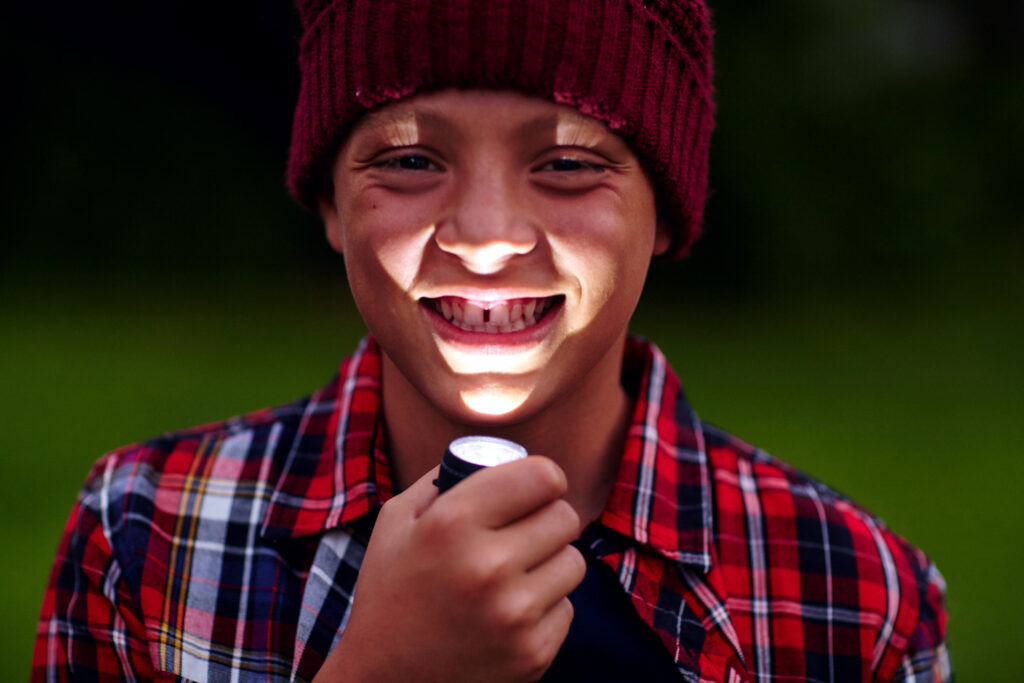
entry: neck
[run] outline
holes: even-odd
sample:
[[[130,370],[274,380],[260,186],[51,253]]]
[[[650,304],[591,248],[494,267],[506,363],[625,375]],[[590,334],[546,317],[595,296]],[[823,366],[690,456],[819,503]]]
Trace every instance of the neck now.
[[[417,391],[385,355],[382,370],[382,403],[388,431],[393,481],[398,489],[406,488],[436,465],[450,440],[468,434],[484,434],[503,437],[521,443],[530,454],[547,456],[559,464],[565,472],[569,485],[566,499],[576,510],[584,527],[598,518],[603,510],[616,476],[633,405],[620,383],[624,338],[610,349],[573,390],[520,419],[496,424],[459,422],[440,412],[434,403]]]

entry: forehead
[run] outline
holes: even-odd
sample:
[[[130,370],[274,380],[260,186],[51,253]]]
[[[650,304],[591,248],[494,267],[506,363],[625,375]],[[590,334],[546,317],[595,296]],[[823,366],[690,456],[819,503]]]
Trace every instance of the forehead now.
[[[425,133],[452,136],[477,135],[491,137],[506,135],[514,137],[544,137],[559,145],[592,144],[610,137],[622,140],[602,122],[571,107],[511,91],[465,90],[450,89],[434,93],[422,94],[388,104],[365,115],[352,131],[352,135],[369,134],[383,135],[402,144],[415,144]]]

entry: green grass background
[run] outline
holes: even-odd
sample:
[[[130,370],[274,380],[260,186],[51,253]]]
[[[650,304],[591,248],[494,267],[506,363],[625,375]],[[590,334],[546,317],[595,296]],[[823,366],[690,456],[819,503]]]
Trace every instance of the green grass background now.
[[[714,0],[716,113],[705,233],[689,261],[658,270],[635,318],[635,330],[658,341],[674,364],[699,415],[809,471],[869,507],[935,559],[949,583],[950,641],[956,670],[963,681],[1024,681],[1023,592],[1016,587],[1024,558],[1024,378],[1021,366],[1024,230],[1019,178],[1024,177],[1024,6],[1021,2],[827,0],[767,3]],[[315,219],[301,217],[281,188],[297,81],[298,20],[290,2],[241,0],[163,3],[57,2],[12,4],[0,25],[0,66],[8,106],[0,120],[4,154],[0,171],[0,451],[0,537],[7,561],[0,563],[1,659],[18,680],[28,672],[36,615],[61,528],[86,471],[103,452],[135,440],[293,399],[323,384],[364,331]]]
[[[854,295],[744,300],[690,300],[685,292],[658,292],[642,302],[633,329],[658,341],[678,371],[698,414],[808,471],[862,502],[935,559],[949,583],[950,642],[960,681],[1024,680],[1024,637],[1017,626],[1024,604],[1017,580],[1024,557],[1021,483],[1024,479],[1020,303],[1024,281],[1011,266],[988,266],[951,277],[944,288],[897,295],[865,289]],[[0,529],[7,560],[0,564],[1,608],[8,631],[0,643],[0,657],[19,679],[28,673],[36,617],[53,554],[69,507],[92,461],[109,449],[165,431],[236,414],[302,396],[326,381],[364,331],[339,273],[338,280],[305,284],[298,275],[261,289],[166,282],[90,288],[50,285],[8,289],[0,306],[0,375],[3,379],[0,478],[6,485]]]

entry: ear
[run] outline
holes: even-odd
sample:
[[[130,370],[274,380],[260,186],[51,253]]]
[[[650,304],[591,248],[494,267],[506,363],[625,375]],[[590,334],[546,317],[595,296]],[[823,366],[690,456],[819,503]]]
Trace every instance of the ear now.
[[[324,223],[326,237],[332,248],[340,254],[343,253],[342,227],[339,213],[332,197],[322,195],[317,199],[318,207],[318,211]]]
[[[673,227],[670,223],[663,215],[659,215],[656,225],[656,231],[653,252],[652,256],[660,256],[665,254],[671,245],[673,233]]]

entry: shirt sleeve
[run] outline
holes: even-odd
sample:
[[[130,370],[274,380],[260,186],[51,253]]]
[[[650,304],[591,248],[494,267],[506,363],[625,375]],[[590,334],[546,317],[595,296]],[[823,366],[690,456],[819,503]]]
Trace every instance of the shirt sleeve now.
[[[153,671],[145,629],[136,601],[126,584],[122,567],[116,558],[102,520],[102,511],[90,506],[88,501],[96,497],[84,491],[73,508],[61,539],[44,597],[33,654],[32,681],[118,681],[161,680],[161,675]]]
[[[933,563],[919,550],[913,549],[910,554],[917,577],[916,619],[907,639],[896,670],[882,680],[905,681],[915,683],[945,683],[953,680],[951,662],[946,642],[946,631],[947,615],[945,605],[946,584],[943,578]]]

